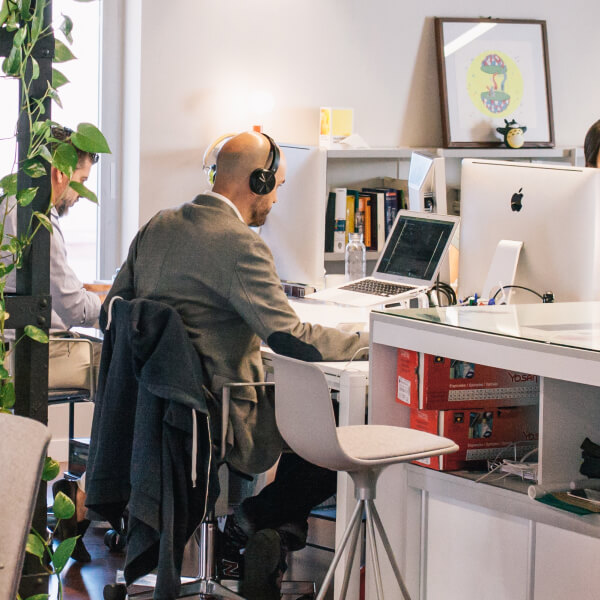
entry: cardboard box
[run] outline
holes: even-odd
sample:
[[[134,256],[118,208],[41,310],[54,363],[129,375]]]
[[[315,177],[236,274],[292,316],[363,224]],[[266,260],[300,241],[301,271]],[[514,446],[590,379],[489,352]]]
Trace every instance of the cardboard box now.
[[[397,401],[415,408],[431,410],[447,410],[459,408],[533,405],[539,403],[539,376],[490,367],[407,350],[399,349],[397,364]]]
[[[413,462],[438,470],[448,471],[469,468],[486,468],[488,460],[507,458],[518,459],[538,446],[539,434],[538,406],[521,406],[517,407],[506,407],[455,409],[446,411],[410,409],[410,424],[411,428],[451,438],[460,448],[455,453]]]

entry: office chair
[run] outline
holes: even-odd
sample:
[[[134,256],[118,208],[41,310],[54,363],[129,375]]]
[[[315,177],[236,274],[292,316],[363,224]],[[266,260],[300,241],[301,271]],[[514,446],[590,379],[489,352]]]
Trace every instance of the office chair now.
[[[0,503],[2,507],[0,523],[0,600],[12,600],[16,597],[25,555],[25,549],[37,496],[47,449],[51,437],[48,428],[35,420],[23,417],[0,413]]]
[[[75,478],[81,476],[85,470],[85,466],[76,464],[73,460],[74,453],[73,448],[75,436],[75,403],[90,402],[94,400],[96,385],[96,379],[94,365],[94,358],[93,345],[92,341],[86,338],[69,336],[69,332],[64,332],[68,335],[61,336],[51,335],[49,338],[49,344],[56,342],[67,342],[70,344],[83,345],[89,353],[89,365],[87,377],[87,381],[85,387],[68,388],[48,388],[48,405],[50,406],[68,403],[69,407],[68,428],[69,451],[68,454],[68,465],[66,475]]]
[[[350,571],[358,544],[363,510],[366,515],[366,530],[378,599],[383,599],[383,593],[375,531],[377,530],[405,600],[411,600],[402,577],[374,502],[378,477],[386,466],[456,451],[458,447],[452,440],[424,432],[401,427],[377,425],[336,426],[333,408],[325,375],[317,365],[274,354],[273,361],[277,400],[275,404],[277,425],[283,438],[293,451],[306,460],[328,469],[347,472],[352,478],[355,488],[356,505],[316,599],[323,599],[332,580],[336,568],[350,540],[349,552],[340,595],[341,600],[346,597]]]

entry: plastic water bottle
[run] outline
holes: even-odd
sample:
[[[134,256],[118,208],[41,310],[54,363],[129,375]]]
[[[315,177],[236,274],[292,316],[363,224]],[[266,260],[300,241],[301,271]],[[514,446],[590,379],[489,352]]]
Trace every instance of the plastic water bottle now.
[[[345,274],[347,282],[362,278],[366,276],[366,248],[363,242],[363,235],[360,233],[349,233],[349,240],[345,250]]]

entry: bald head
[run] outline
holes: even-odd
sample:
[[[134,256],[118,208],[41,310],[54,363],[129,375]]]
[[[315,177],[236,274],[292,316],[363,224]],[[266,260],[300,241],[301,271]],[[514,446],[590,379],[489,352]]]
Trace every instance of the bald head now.
[[[271,146],[268,139],[263,134],[256,132],[244,132],[229,140],[221,149],[218,154],[216,164],[216,175],[213,191],[227,197],[236,205],[248,225],[262,225],[273,203],[277,201],[277,188],[285,181],[285,157],[280,152],[280,160],[275,177],[276,181],[275,188],[269,194],[259,195],[253,192],[250,187],[250,176],[254,170],[268,168],[271,163]]]
[[[265,136],[256,132],[244,132],[234,137],[223,146],[217,155],[216,177],[214,189],[218,193],[218,187],[225,186],[230,187],[240,182],[246,185],[252,172],[256,169],[267,167],[270,153],[270,144]]]

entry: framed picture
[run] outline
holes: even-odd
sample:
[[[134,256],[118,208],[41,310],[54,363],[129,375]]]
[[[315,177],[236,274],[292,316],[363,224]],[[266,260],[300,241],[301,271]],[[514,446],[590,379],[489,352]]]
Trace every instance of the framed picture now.
[[[527,20],[436,18],[435,23],[444,141],[445,147],[496,147],[503,144],[504,136],[495,130],[514,120],[518,125],[526,127],[524,147],[554,147],[554,134],[546,26],[545,21]]]

